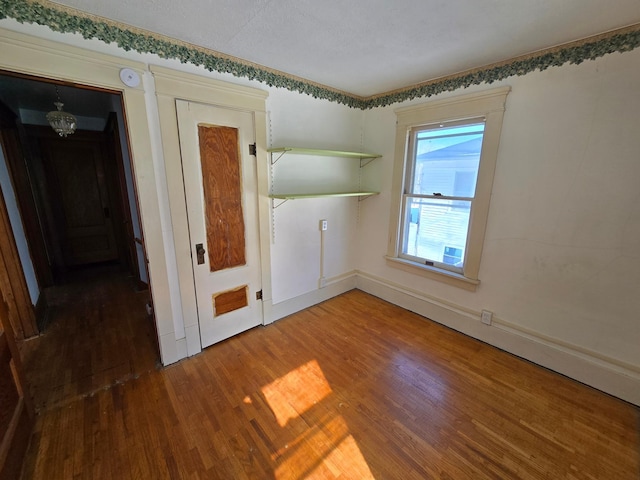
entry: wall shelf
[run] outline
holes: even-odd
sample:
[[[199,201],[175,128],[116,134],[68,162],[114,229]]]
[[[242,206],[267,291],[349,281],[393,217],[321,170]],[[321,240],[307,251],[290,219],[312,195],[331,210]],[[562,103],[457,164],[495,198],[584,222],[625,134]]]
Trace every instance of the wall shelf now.
[[[288,152],[296,154],[307,155],[324,156],[337,157],[359,159],[372,159],[381,157],[383,155],[365,152],[343,151],[319,149],[315,149],[292,147],[278,147],[266,150],[270,153],[282,153],[274,162],[272,154],[272,164],[276,163],[282,155]]]
[[[291,147],[286,146],[284,147],[275,147],[267,150],[271,158],[271,167],[274,168],[275,164],[286,154],[302,155],[352,159],[360,161],[360,168],[365,166],[375,159],[382,157],[382,155],[373,153],[356,151],[345,151]],[[289,200],[309,198],[350,197],[362,197],[358,200],[380,193],[373,191],[346,191],[342,192],[328,192],[306,193],[276,193],[272,192],[269,196],[272,200],[272,207],[276,208]],[[276,199],[283,200],[276,205],[273,201]],[[364,163],[363,160],[369,160]]]
[[[294,194],[272,194],[268,196],[273,200],[278,199],[283,201],[278,204],[273,204],[272,208],[277,208],[284,203],[289,200],[311,198],[343,197],[367,197],[379,194],[379,192],[367,191],[362,191],[360,192],[351,192],[329,193]]]
[[[379,192],[365,191],[360,192],[349,192],[327,193],[294,194],[272,194],[268,196],[271,198],[289,200],[307,198],[334,197],[357,196],[361,197],[374,195],[379,194]]]

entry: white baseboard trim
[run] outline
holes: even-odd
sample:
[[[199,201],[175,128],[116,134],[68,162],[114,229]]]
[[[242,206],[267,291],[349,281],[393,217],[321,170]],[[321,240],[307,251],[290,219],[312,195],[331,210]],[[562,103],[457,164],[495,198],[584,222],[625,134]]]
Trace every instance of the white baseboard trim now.
[[[480,322],[480,313],[422,294],[362,272],[358,272],[356,286],[361,290],[503,350],[631,403],[640,406],[640,371],[634,366],[599,355],[590,355],[586,349],[572,349],[569,345],[554,341],[547,337],[540,337],[529,331],[518,331],[511,323],[497,319],[490,327]]]
[[[187,357],[188,355],[188,351],[187,340],[185,336],[184,338],[178,339],[176,341],[176,358],[179,360]]]
[[[176,362],[186,357],[186,341],[183,347],[180,340],[176,340],[174,332],[170,332],[159,337],[159,343],[161,362],[163,366],[166,366]]]
[[[287,300],[274,304],[269,300],[264,301],[264,324],[266,325],[292,314],[317,304],[353,289],[356,288],[356,272],[348,272],[350,273],[327,279],[325,287],[315,290],[309,292]]]

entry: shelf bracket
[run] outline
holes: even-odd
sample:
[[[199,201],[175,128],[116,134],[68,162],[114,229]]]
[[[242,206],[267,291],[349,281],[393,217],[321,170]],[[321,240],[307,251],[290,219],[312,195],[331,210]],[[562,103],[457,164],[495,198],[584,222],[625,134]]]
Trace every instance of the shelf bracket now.
[[[281,152],[275,160],[273,158],[273,151],[271,154],[271,164],[272,166],[276,164],[282,157],[284,155],[287,153],[287,150],[285,150]]]
[[[281,200],[278,204],[275,203],[276,199],[275,198],[271,198],[272,208],[274,210],[279,207],[283,204],[285,203],[289,200],[288,198],[286,199]]]
[[[375,158],[361,158],[360,161],[360,168],[362,168],[366,166],[375,160]],[[364,160],[364,164],[363,162]]]

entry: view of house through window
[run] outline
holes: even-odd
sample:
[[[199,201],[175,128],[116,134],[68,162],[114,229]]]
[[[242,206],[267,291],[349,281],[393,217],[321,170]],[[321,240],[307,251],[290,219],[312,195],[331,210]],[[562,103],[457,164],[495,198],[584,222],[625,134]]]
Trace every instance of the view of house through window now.
[[[464,263],[471,209],[474,199],[480,162],[480,157],[485,126],[483,118],[461,122],[415,127],[411,132],[407,163],[404,199],[404,218],[401,257],[461,273]]]

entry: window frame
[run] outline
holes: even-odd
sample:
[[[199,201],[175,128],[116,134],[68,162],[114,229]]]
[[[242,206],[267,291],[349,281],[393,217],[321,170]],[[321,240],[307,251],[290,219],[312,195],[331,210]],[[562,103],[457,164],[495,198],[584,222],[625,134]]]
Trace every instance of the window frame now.
[[[475,190],[471,196],[456,195],[455,189],[449,194],[435,193],[431,194],[415,192],[415,178],[417,166],[417,160],[418,138],[422,132],[435,132],[441,129],[447,129],[482,124],[482,133],[483,139],[486,122],[485,116],[449,122],[438,122],[434,124],[415,126],[410,129],[408,139],[408,144],[405,163],[405,176],[402,197],[402,212],[400,236],[400,242],[398,257],[421,265],[425,264],[437,268],[463,274],[463,268],[452,265],[403,252],[410,230],[410,222],[408,222],[408,207],[415,199],[432,200],[436,203],[442,201],[467,202],[471,210],[476,199]],[[474,177],[474,184],[477,184],[477,173]],[[469,222],[467,222],[467,240]],[[465,253],[468,245],[464,244]]]
[[[471,291],[475,291],[480,282],[478,277],[498,151],[506,100],[511,88],[507,86],[396,109],[396,134],[388,248],[386,257],[388,265]],[[416,128],[425,127],[441,123],[448,124],[469,120],[471,122],[483,116],[485,120],[485,126],[474,199],[471,208],[465,253],[465,262],[460,272],[425,264],[412,260],[402,253],[403,230],[405,226],[405,195],[409,170],[414,170],[412,133]]]

